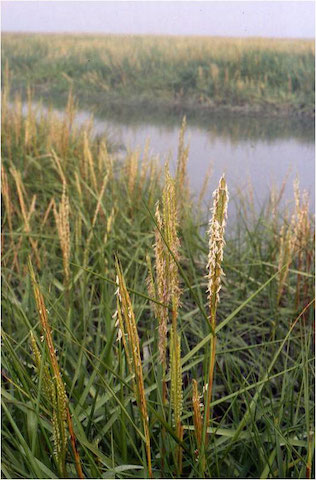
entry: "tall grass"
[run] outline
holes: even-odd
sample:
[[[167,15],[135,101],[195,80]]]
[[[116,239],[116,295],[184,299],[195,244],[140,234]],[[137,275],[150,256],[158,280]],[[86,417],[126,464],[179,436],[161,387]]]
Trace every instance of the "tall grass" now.
[[[264,39],[257,38],[245,39],[206,37],[178,37],[94,35],[18,34],[4,33],[2,39],[2,61],[8,63],[12,71],[12,80],[14,87],[24,87],[28,83],[45,95],[67,93],[70,87],[84,99],[98,103],[103,102],[110,106],[131,104],[155,109],[159,106],[172,108],[182,106],[192,109],[208,109],[241,107],[247,110],[260,111],[290,111],[314,114],[314,42],[310,40]]]
[[[225,216],[226,188],[224,179],[220,179],[209,242],[206,227],[210,213],[199,210],[191,199],[185,203],[167,167],[164,180],[159,162],[145,152],[128,152],[120,160],[106,138],[92,138],[90,124],[78,129],[73,122],[75,110],[71,97],[65,120],[35,112],[32,103],[23,117],[19,98],[11,105],[6,87],[3,92],[2,139],[2,194],[2,382],[2,473],[5,478],[54,478],[58,477],[113,478],[195,478],[199,477],[244,478],[311,478],[314,463],[313,394],[314,231],[306,194],[295,185],[291,216],[280,210],[275,193],[258,214],[252,213],[251,193],[235,197],[237,217],[224,249],[222,236]],[[291,249],[284,253],[287,230],[294,236]],[[184,162],[177,170],[185,178]],[[219,277],[222,283],[218,302]],[[222,268],[226,275],[218,277]]]

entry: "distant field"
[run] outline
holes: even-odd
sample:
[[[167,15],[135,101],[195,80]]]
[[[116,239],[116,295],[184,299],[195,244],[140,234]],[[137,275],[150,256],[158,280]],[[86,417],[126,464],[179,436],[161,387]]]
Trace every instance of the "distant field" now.
[[[16,89],[25,88],[28,83],[39,95],[64,96],[72,85],[75,94],[80,97],[82,103],[102,102],[110,106],[121,105],[132,105],[150,108],[172,109],[176,108],[214,110],[222,109],[253,112],[314,114],[314,65],[315,49],[313,40],[248,39],[193,37],[117,36],[37,34],[2,34],[2,68],[8,62],[11,75],[11,85]]]

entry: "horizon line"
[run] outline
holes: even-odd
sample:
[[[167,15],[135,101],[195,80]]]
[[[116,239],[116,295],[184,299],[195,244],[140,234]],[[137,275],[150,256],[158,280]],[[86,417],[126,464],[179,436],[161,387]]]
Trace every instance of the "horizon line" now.
[[[161,33],[145,33],[103,32],[87,31],[89,32],[71,31],[47,31],[25,30],[1,30],[1,34],[17,34],[49,35],[53,34],[58,35],[89,35],[112,36],[137,36],[148,37],[152,36],[157,37],[184,37],[207,38],[215,38],[238,39],[258,39],[281,40],[285,40],[310,41],[315,40],[315,35],[311,37],[275,37],[258,35],[232,36],[225,35],[199,34],[183,34]]]

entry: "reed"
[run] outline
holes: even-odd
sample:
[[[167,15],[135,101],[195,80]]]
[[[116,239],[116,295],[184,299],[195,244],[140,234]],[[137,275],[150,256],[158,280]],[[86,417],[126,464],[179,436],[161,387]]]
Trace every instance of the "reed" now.
[[[166,360],[167,334],[168,312],[168,306],[170,299],[170,290],[166,273],[166,255],[165,246],[162,238],[163,226],[159,207],[159,203],[157,203],[155,215],[157,226],[155,233],[155,267],[156,279],[155,284],[153,278],[149,278],[149,292],[152,297],[157,299],[161,304],[154,303],[154,309],[155,315],[158,322],[159,341],[158,342],[159,357],[162,366],[163,378],[164,380],[167,365]],[[162,390],[163,392],[163,399],[165,398],[166,390],[165,385]]]
[[[42,362],[42,358],[34,337],[31,331],[31,342],[36,368],[39,374],[43,368],[43,375],[42,380],[44,384],[43,387],[43,393],[51,408],[51,419],[53,428],[54,448],[54,454],[59,471],[62,476],[67,476],[66,471],[67,436],[66,430],[67,412],[67,398],[62,380],[57,376],[55,381],[53,375],[50,373],[48,365]]]
[[[201,408],[203,405],[201,402],[201,398],[198,391],[198,383],[194,378],[192,381],[192,405],[194,414],[193,418],[195,435],[197,446],[196,455],[198,456],[202,440],[203,426],[203,421],[202,417]]]
[[[310,219],[309,214],[309,195],[305,190],[301,195],[298,179],[296,179],[293,186],[294,190],[294,199],[295,205],[290,222],[288,221],[282,225],[280,232],[279,255],[279,268],[280,272],[277,299],[277,304],[281,304],[280,303],[288,275],[290,266],[296,256],[297,257],[298,267],[295,301],[295,308],[298,308],[300,301],[300,290],[301,276],[300,272],[303,267],[305,272],[309,272],[312,255],[309,247],[309,243],[312,236]]]
[[[70,235],[69,212],[70,214],[69,199],[67,193],[66,183],[64,181],[62,194],[61,201],[58,208],[54,202],[53,206],[53,210],[59,239],[62,252],[63,259],[64,275],[64,280],[67,290],[69,286],[70,276],[70,244]]]
[[[181,423],[181,417],[183,405],[182,386],[181,350],[180,337],[177,331],[172,328],[170,342],[170,348],[171,392],[171,403],[173,410],[173,415],[175,427],[175,430],[178,440],[182,442],[183,438],[183,427]],[[175,455],[178,472],[178,476],[182,474],[182,449],[180,445],[177,445]]]
[[[48,403],[51,408],[55,404],[56,408],[56,398],[54,398],[54,386],[52,377],[47,363],[42,361],[42,356],[40,351],[37,345],[36,339],[33,331],[30,331],[30,341],[34,362],[38,375],[40,375],[42,370],[42,384],[43,392],[45,399]],[[55,446],[56,450],[56,458],[57,456],[57,450],[61,450]],[[54,442],[57,443],[57,439],[55,434]],[[59,460],[57,457],[57,464]]]
[[[84,134],[84,149],[83,153],[84,159],[84,176],[87,180],[90,179],[95,192],[97,191],[97,182],[95,170],[95,163],[93,160],[92,154],[90,148],[88,136],[87,131],[85,131]]]
[[[309,212],[309,195],[307,191],[300,192],[298,178],[294,183],[295,213],[295,223],[294,227],[295,243],[295,249],[297,253],[298,269],[296,286],[295,307],[297,309],[300,303],[301,297],[305,298],[308,298],[308,291],[306,279],[301,287],[302,280],[300,272],[302,269],[306,272],[310,272],[311,264],[313,257],[313,248],[310,248],[310,240],[313,236]]]
[[[172,314],[172,327],[174,334],[177,330],[177,318],[181,292],[179,284],[179,278],[177,262],[179,262],[179,240],[177,232],[177,224],[178,226],[175,187],[175,182],[170,175],[168,166],[166,164],[165,171],[165,186],[163,191],[162,210],[162,216],[160,210],[159,203],[157,203],[155,214],[157,228],[155,232],[155,272],[156,270],[155,288],[151,286],[151,292],[156,291],[157,299],[164,307],[155,305],[155,311],[159,326],[159,346],[160,358],[163,366],[166,366],[166,344],[168,313],[168,307],[170,303]]]
[[[128,159],[127,166],[126,176],[128,184],[128,192],[131,197],[133,197],[134,190],[135,190],[138,173],[139,157],[139,152],[135,151],[128,155]]]
[[[142,364],[140,352],[139,341],[136,322],[131,302],[125,283],[122,271],[118,261],[116,261],[117,282],[117,311],[120,329],[120,336],[123,340],[128,362],[130,373],[134,374],[134,378],[133,382],[135,395],[139,410],[141,414],[145,439],[145,444],[147,459],[148,476],[153,479],[151,460],[151,453],[149,423],[143,376]]]
[[[67,185],[67,181],[62,167],[61,164],[60,160],[57,155],[53,148],[52,151],[52,159],[54,162],[56,166],[58,173],[60,177],[61,182],[63,185]]]
[[[32,283],[36,305],[43,334],[49,357],[51,372],[45,364],[43,368],[44,376],[45,392],[49,397],[52,409],[52,420],[55,449],[54,453],[60,474],[64,477],[67,476],[66,469],[67,439],[67,422],[73,435],[73,431],[72,422],[68,407],[68,400],[63,380],[60,371],[52,337],[51,328],[48,319],[47,311],[41,291],[37,282],[31,261],[29,259],[29,271]],[[40,353],[33,336],[31,334],[31,340],[36,366],[39,371],[42,367],[42,361]],[[81,467],[79,455],[74,445],[76,444],[72,443],[76,460],[77,471],[79,478],[84,478]]]
[[[178,149],[177,160],[177,165],[175,181],[176,201],[178,209],[181,210],[182,215],[186,210],[185,207],[189,199],[189,186],[187,174],[187,167],[189,152],[189,145],[185,145],[184,141],[186,129],[186,117],[184,117],[182,123],[181,128],[179,134]]]
[[[14,254],[15,261],[13,266],[19,270],[17,259],[17,251],[16,253],[13,237],[13,223],[12,219],[14,210],[13,209],[13,205],[11,199],[11,195],[6,171],[3,165],[1,165],[1,192],[4,202],[8,225],[10,237],[10,245],[12,250]]]
[[[205,403],[204,426],[205,431],[204,436],[206,445],[208,437],[207,430],[209,425],[210,417],[210,405],[212,397],[212,392],[215,366],[216,352],[216,335],[215,331],[216,325],[216,313],[219,300],[219,293],[221,289],[221,279],[223,275],[222,264],[223,259],[224,237],[227,214],[227,208],[229,197],[225,177],[221,176],[218,187],[213,194],[213,201],[212,216],[209,226],[209,240],[208,271],[208,289],[209,311],[209,322],[212,335],[210,342],[210,353],[208,375],[208,381],[205,387]]]
[[[42,267],[41,266],[41,262],[37,246],[37,242],[33,239],[31,235],[30,219],[35,209],[36,196],[34,194],[28,213],[27,210],[27,206],[25,202],[24,197],[26,194],[22,181],[21,174],[18,170],[13,167],[10,170],[10,172],[15,181],[16,188],[18,195],[20,207],[21,212],[24,223],[24,229],[29,239],[35,258],[38,268]]]
[[[171,403],[173,410],[176,433],[179,440],[182,441],[183,429],[181,423],[182,401],[182,385],[181,356],[181,342],[177,327],[178,312],[181,292],[179,282],[178,261],[179,263],[179,247],[180,245],[177,233],[177,217],[176,182],[171,178],[168,167],[166,165],[165,176],[165,186],[163,192],[163,230],[159,233],[162,234],[165,245],[165,251],[164,274],[167,278],[167,288],[169,291],[169,301],[171,305],[171,327],[170,350],[171,391]],[[182,450],[180,446],[176,447],[176,462],[179,474],[182,472]]]
[[[277,296],[277,304],[279,304],[283,293],[291,262],[292,262],[295,245],[296,238],[292,222],[288,226],[282,225],[280,232],[279,260],[279,268],[280,272],[279,277],[279,282]]]
[[[167,361],[166,357],[169,314],[168,307],[171,311],[170,361],[171,391],[171,403],[176,434],[179,440],[182,441],[183,431],[181,424],[182,400],[181,340],[177,330],[177,322],[181,291],[179,284],[178,261],[179,263],[179,241],[177,232],[178,220],[178,213],[176,201],[176,182],[170,175],[167,163],[165,169],[165,185],[162,196],[162,215],[157,202],[155,214],[156,227],[155,234],[155,279],[152,274],[150,262],[149,267],[148,287],[150,295],[159,302],[154,304],[154,312],[158,325],[158,343],[159,359],[161,363],[161,392],[163,409],[167,403],[167,390],[166,379]],[[182,455],[181,446],[176,447],[176,462],[179,474],[182,470]],[[163,428],[161,443],[162,468],[164,461],[164,452],[165,431]]]
[[[84,257],[83,264],[84,262],[84,267],[86,267],[88,263],[88,259],[90,244],[94,233],[94,229],[97,219],[98,216],[100,212],[101,204],[104,194],[106,188],[108,183],[108,175],[107,173],[104,177],[101,187],[100,192],[98,196],[97,203],[94,214],[91,227],[90,233],[89,233],[84,251]],[[111,220],[111,216],[109,216],[108,221],[106,232],[107,232],[107,234],[110,229]]]
[[[151,304],[158,326],[158,347],[160,368],[159,366],[161,380],[160,385],[161,405],[161,412],[164,417],[167,404],[167,384],[166,380],[167,358],[167,346],[168,302],[168,289],[166,283],[166,279],[164,265],[165,265],[164,244],[160,233],[162,230],[162,221],[159,209],[159,205],[157,203],[155,215],[157,226],[155,233],[156,244],[154,245],[155,249],[155,279],[152,269],[151,261],[149,255],[146,256],[146,260],[148,269],[147,286],[150,297],[158,301]],[[165,445],[166,439],[166,431],[164,427],[161,430],[160,450],[161,460],[161,476],[165,475],[164,474],[165,459],[166,449]]]

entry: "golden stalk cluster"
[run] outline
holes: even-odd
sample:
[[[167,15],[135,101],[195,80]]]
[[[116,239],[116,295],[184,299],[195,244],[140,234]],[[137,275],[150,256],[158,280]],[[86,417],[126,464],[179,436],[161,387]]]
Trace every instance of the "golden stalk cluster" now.
[[[39,254],[37,246],[37,243],[31,235],[30,219],[35,210],[36,199],[36,195],[33,195],[30,207],[31,208],[27,209],[27,205],[23,197],[27,197],[21,177],[21,173],[14,167],[10,168],[10,172],[15,181],[21,211],[22,217],[24,224],[24,229],[29,239],[30,244],[32,248],[37,266],[39,268],[41,267],[41,263]],[[15,255],[17,255],[22,239],[21,239],[19,244],[16,250]]]
[[[64,477],[66,476],[66,465],[67,443],[68,439],[67,430],[67,422],[71,437],[71,441],[76,464],[77,471],[79,478],[84,478],[81,467],[79,455],[75,445],[75,439],[73,431],[72,422],[68,407],[68,400],[64,383],[62,379],[54,346],[47,312],[42,293],[36,280],[34,271],[30,259],[29,262],[29,270],[33,288],[36,305],[44,338],[48,353],[50,368],[45,363],[42,368],[42,358],[32,331],[31,333],[31,344],[33,352],[35,365],[39,373],[43,367],[43,391],[52,409],[52,419],[54,443],[55,447],[54,453],[60,474]]]
[[[118,261],[116,259],[117,285],[117,311],[119,331],[119,338],[122,339],[126,355],[129,370],[131,374],[134,374],[133,383],[135,395],[138,407],[141,413],[145,440],[145,444],[147,459],[148,473],[150,478],[152,478],[151,453],[150,442],[149,422],[145,392],[138,333],[136,322],[130,298],[126,287],[124,277]]]
[[[167,393],[165,377],[167,365],[166,355],[167,341],[167,327],[169,316],[169,307],[171,311],[170,365],[171,381],[171,403],[177,438],[182,441],[183,429],[181,423],[182,401],[181,341],[177,328],[177,321],[181,290],[179,284],[178,262],[179,258],[179,241],[177,233],[177,224],[176,183],[170,175],[167,165],[165,171],[165,183],[162,201],[162,216],[158,202],[155,214],[157,227],[155,231],[155,279],[150,272],[149,282],[149,292],[160,304],[154,304],[154,311],[158,324],[158,344],[160,360],[162,367],[162,401],[165,406],[167,399]],[[176,450],[176,456],[179,473],[182,469],[182,449],[178,446]]]
[[[166,166],[165,179],[165,185],[163,194],[162,217],[161,215],[159,203],[157,203],[155,215],[157,227],[155,231],[155,266],[156,278],[149,281],[150,292],[161,304],[155,304],[154,309],[159,327],[159,347],[160,359],[163,366],[166,366],[166,353],[168,310],[169,305],[171,304],[172,314],[172,327],[175,333],[181,292],[179,287],[178,268],[177,263],[179,260],[179,241],[177,233],[177,214],[175,190],[175,183]]]
[[[280,232],[279,252],[278,261],[279,275],[278,280],[277,303],[279,305],[283,294],[290,266],[295,256],[297,256],[298,268],[299,272],[304,266],[304,271],[308,272],[311,265],[311,255],[308,249],[308,244],[311,237],[311,226],[309,214],[309,196],[307,191],[300,192],[298,179],[294,180],[294,194],[295,206],[291,221],[286,224],[282,225]],[[298,272],[297,276],[296,295],[295,305],[298,306],[300,298],[300,288],[301,276]],[[302,263],[305,259],[305,265]]]

